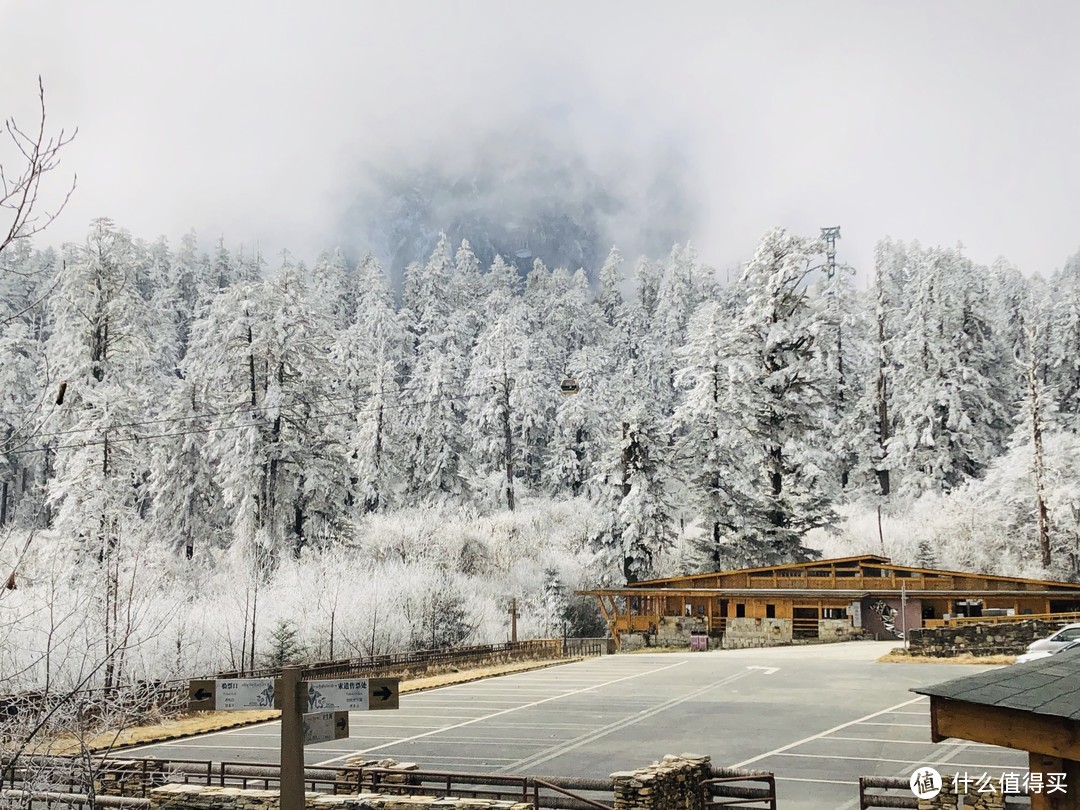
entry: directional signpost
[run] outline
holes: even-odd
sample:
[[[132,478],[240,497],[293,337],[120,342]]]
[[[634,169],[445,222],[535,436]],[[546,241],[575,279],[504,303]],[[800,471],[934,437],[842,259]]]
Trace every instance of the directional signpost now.
[[[215,681],[211,679],[205,679],[201,680],[191,680],[189,683],[189,711],[207,711],[214,710],[216,693],[215,688]]]
[[[309,711],[330,709],[358,711],[399,709],[399,679],[391,678],[354,678],[335,680],[306,681],[308,706]]]
[[[303,745],[315,744],[349,737],[349,720],[347,711],[323,711],[303,714]]]
[[[281,707],[281,725],[280,810],[304,810],[304,769],[303,746],[349,737],[348,711],[386,710],[399,709],[399,679],[358,677],[333,680],[300,681],[301,667],[285,667],[278,682],[268,678],[241,678],[192,680],[189,684],[189,706],[191,711],[243,710]]]
[[[274,707],[274,699],[275,685],[273,679],[267,678],[192,680],[189,684],[189,708],[193,711],[266,709]]]

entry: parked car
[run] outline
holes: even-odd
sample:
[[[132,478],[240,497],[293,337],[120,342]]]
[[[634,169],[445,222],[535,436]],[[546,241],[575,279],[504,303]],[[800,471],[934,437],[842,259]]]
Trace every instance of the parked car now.
[[[1018,657],[1016,662],[1021,663],[1049,656],[1067,649],[1080,648],[1080,623],[1068,625],[1045,639],[1038,640],[1029,645],[1026,652]]]

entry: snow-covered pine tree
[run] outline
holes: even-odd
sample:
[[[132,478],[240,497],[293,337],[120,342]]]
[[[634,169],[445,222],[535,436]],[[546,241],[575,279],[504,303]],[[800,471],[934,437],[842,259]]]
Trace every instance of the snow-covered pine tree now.
[[[989,318],[983,268],[977,267],[957,250],[909,250],[909,275],[902,327],[895,344],[894,412],[899,431],[889,442],[888,451],[904,469],[903,489],[911,496],[926,491],[948,491],[968,478],[980,475],[1006,442],[1010,425],[1005,401],[1007,394],[999,373],[1004,361]]]
[[[1050,297],[1052,310],[1046,330],[1047,337],[1049,374],[1049,386],[1061,414],[1080,414],[1080,252],[1066,261],[1064,268],[1054,274],[1050,281],[1052,290]]]
[[[600,504],[607,515],[607,522],[593,542],[603,554],[611,559],[611,564],[620,568],[625,581],[631,583],[656,575],[658,563],[663,554],[673,547],[676,539],[675,510],[669,489],[672,478],[666,438],[644,406],[633,408],[621,425],[621,435],[604,462],[604,481],[598,485]]]
[[[731,434],[738,422],[728,410],[728,359],[723,352],[724,335],[733,327],[726,309],[717,302],[705,302],[696,309],[690,320],[686,345],[675,352],[680,367],[676,375],[676,383],[683,395],[672,419],[672,433],[676,436],[675,455],[680,478],[687,483],[689,504],[703,523],[705,534],[700,544],[697,565],[703,569],[716,570],[734,564],[728,557],[728,540],[741,508],[742,488],[747,482],[742,474],[742,460],[736,454],[740,444],[740,436]]]
[[[42,523],[41,484],[40,477],[44,471],[45,454],[31,451],[39,445],[37,435],[46,429],[49,412],[57,394],[59,382],[49,378],[45,349],[47,330],[48,299],[55,277],[53,265],[57,260],[54,253],[39,254],[32,251],[29,240],[17,240],[0,253],[0,531],[16,522]],[[19,521],[20,512],[26,521]]]
[[[825,404],[823,429],[827,434],[826,447],[831,456],[830,471],[842,491],[858,491],[851,479],[867,469],[874,448],[868,430],[873,418],[864,394],[866,382],[878,371],[873,361],[873,349],[867,338],[871,329],[861,300],[853,285],[854,268],[838,264],[832,278],[823,277],[816,288],[824,315],[825,326],[817,341],[823,372],[823,392]]]
[[[271,282],[235,284],[215,298],[205,318],[197,322],[196,337],[183,369],[209,410],[219,413],[205,446],[215,465],[225,504],[234,514],[235,543],[261,550],[261,567],[270,567],[284,552],[299,554],[304,545],[346,532],[347,470],[342,439],[330,419],[321,415],[332,386],[328,363],[329,327],[310,306],[297,268],[286,263]]]
[[[56,377],[67,382],[64,399],[50,425],[56,432],[54,473],[48,484],[48,497],[55,510],[54,529],[72,544],[66,549],[74,569],[87,573],[86,558],[99,569],[93,573],[100,610],[104,686],[112,686],[122,675],[126,624],[122,585],[132,563],[149,543],[144,521],[149,507],[147,460],[139,445],[140,430],[163,388],[164,375],[154,361],[151,310],[139,293],[137,278],[144,256],[128,234],[104,219],[95,220],[85,245],[70,248],[65,261],[57,269],[56,290],[49,300],[53,324],[47,352]]]
[[[723,337],[721,353],[727,370],[723,404],[738,428],[731,433],[736,444],[724,452],[741,457],[742,481],[735,485],[743,501],[729,516],[727,557],[739,565],[762,565],[810,558],[814,555],[801,544],[807,531],[828,524],[833,518],[832,505],[838,493],[830,474],[823,419],[825,376],[818,343],[826,327],[821,302],[808,296],[807,282],[823,249],[821,241],[799,237],[778,228],[766,233],[739,281],[745,303],[730,330]]]
[[[205,452],[206,430],[217,421],[190,381],[178,380],[168,393],[161,418],[168,428],[150,447],[150,487],[152,495],[151,521],[158,535],[175,552],[190,560],[197,559],[206,568],[216,562],[213,553],[227,546],[230,521],[223,504],[220,489],[211,460]]]
[[[623,299],[620,290],[622,279],[621,272],[622,258],[617,248],[613,246],[610,251],[599,273],[600,290],[597,301],[606,324],[611,328],[615,325],[618,312],[623,303]]]
[[[354,500],[366,512],[384,509],[399,502],[405,484],[402,454],[401,397],[400,382],[405,371],[407,339],[405,328],[394,308],[387,281],[376,261],[369,256],[361,264],[362,291],[359,297],[355,322],[338,335],[331,348],[331,364],[335,372],[335,398],[352,404],[356,412],[346,417],[345,440],[352,470],[351,486]]]
[[[354,321],[357,305],[355,292],[347,263],[340,247],[332,253],[323,252],[318,257],[312,271],[312,286],[313,302],[324,310],[328,325],[336,334]]]
[[[520,386],[529,386],[525,396],[531,393],[532,383],[528,352],[529,345],[524,302],[500,284],[493,288],[485,302],[484,323],[473,352],[470,374],[465,388],[470,400],[467,416],[468,435],[479,478],[483,480],[498,472],[500,479],[500,489],[507,509],[514,510],[516,501],[515,477],[520,468],[523,453],[521,428],[522,416],[518,408],[521,401]]]

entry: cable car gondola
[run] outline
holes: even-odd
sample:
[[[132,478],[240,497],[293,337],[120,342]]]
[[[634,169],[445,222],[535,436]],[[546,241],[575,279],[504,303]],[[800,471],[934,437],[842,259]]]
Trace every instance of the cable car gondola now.
[[[565,395],[573,395],[579,393],[579,386],[575,378],[569,375],[567,375],[563,380],[560,386],[561,392]]]

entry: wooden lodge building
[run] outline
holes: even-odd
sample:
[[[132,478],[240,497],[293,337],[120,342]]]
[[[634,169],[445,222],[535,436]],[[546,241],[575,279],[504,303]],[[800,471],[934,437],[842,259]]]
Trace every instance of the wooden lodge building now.
[[[1044,616],[1080,611],[1080,585],[1067,583],[896,565],[882,555],[858,556],[683,576],[639,582],[619,588],[581,591],[596,598],[618,647],[702,645],[704,635],[711,638],[710,646],[745,647],[867,637],[879,639],[902,638],[906,630],[940,625],[959,617]]]

